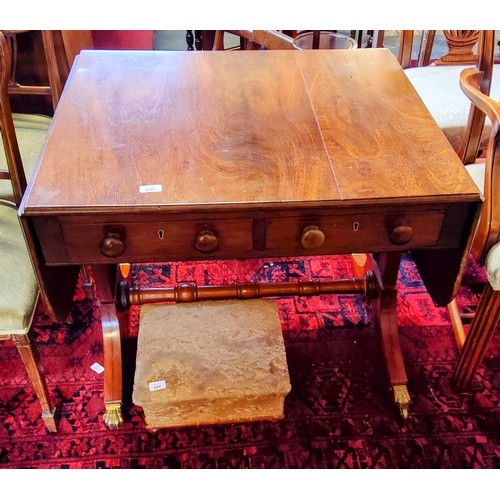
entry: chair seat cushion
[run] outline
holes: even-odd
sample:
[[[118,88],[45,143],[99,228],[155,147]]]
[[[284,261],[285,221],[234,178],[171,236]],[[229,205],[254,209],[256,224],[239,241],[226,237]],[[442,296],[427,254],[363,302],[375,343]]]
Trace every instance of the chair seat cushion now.
[[[494,291],[500,291],[500,242],[497,242],[489,251],[487,255],[485,265],[486,269],[486,273],[489,283]]]
[[[50,117],[40,115],[18,114],[14,113],[13,116],[15,129],[27,182],[29,182],[47,134],[51,121]],[[0,199],[14,201],[10,180],[0,180]],[[0,147],[0,170],[7,170],[7,164],[4,149]]]
[[[463,134],[466,127],[471,103],[460,87],[459,80],[461,71],[468,66],[446,66],[429,66],[405,69],[406,74],[427,107],[429,111],[456,151],[458,151]],[[494,68],[490,96],[500,102],[500,65],[496,64]],[[482,145],[486,147],[491,129],[491,123],[487,117],[482,138]]]
[[[484,194],[485,172],[485,161],[467,165],[465,167],[477,186],[483,196]]]
[[[141,307],[133,398],[133,402],[143,408],[148,427],[153,428],[214,424],[283,418],[284,397],[291,390],[280,321],[276,301],[259,299],[242,301],[232,300],[179,304],[155,304],[145,305]]]
[[[22,334],[27,333],[31,325],[38,297],[38,288],[34,272],[18,217],[16,207],[0,203],[0,334]]]

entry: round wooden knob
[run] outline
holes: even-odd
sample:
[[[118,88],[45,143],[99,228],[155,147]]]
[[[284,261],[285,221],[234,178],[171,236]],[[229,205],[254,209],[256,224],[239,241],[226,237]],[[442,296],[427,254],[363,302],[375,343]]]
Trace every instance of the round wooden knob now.
[[[197,235],[196,240],[194,245],[197,250],[203,253],[210,253],[214,251],[218,248],[218,241],[217,236],[212,232],[207,230],[203,230]]]
[[[117,257],[121,255],[125,250],[125,244],[122,240],[121,235],[114,233],[108,233],[101,243],[100,248],[102,254],[108,257]]]
[[[303,230],[301,240],[301,244],[304,249],[308,250],[312,250],[320,248],[323,244],[325,240],[325,236],[323,232],[316,226],[308,226]]]
[[[397,221],[393,227],[390,234],[390,240],[393,244],[398,245],[405,245],[411,240],[413,235],[413,231],[411,226],[407,225],[405,221]]]

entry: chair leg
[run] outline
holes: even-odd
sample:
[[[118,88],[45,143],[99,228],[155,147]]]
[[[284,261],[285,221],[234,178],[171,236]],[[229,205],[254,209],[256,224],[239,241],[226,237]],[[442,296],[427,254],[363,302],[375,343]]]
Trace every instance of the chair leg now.
[[[86,298],[90,300],[94,299],[93,285],[92,278],[88,269],[86,265],[82,265],[80,269],[80,275],[82,282],[82,287],[84,291]]]
[[[43,369],[39,361],[37,350],[31,343],[29,334],[24,334],[20,335],[10,335],[19,352],[35,391],[41,406],[42,412],[41,416],[49,432],[57,432],[57,427],[55,417],[55,410],[52,405],[49,397]]]
[[[448,305],[448,309],[450,316],[451,322],[455,336],[456,343],[459,349],[462,349],[466,337],[461,317],[457,306],[456,299],[453,299]]]
[[[213,46],[213,50],[224,50],[224,31],[222,30],[216,30],[215,33],[214,43]]]
[[[460,354],[452,376],[452,384],[457,392],[465,391],[469,389],[476,373],[481,363],[490,339],[494,332],[500,317],[500,291],[496,291],[492,289],[491,285],[487,283],[480,299],[476,313],[472,322],[462,350]]]

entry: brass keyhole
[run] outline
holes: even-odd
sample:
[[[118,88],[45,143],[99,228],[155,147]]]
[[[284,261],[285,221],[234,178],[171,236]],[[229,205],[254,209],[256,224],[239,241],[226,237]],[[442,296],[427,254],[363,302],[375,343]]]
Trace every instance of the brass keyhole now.
[[[354,222],[353,225],[353,231],[356,232],[359,230],[359,222]]]
[[[160,230],[162,229],[158,230],[158,236],[160,240],[163,240],[164,238],[164,234],[165,234],[164,230]]]

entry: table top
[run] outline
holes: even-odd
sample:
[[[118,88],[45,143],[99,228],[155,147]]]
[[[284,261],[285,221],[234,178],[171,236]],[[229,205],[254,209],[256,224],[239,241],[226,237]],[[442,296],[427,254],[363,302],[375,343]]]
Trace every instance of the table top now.
[[[478,190],[397,62],[388,49],[361,49],[357,50],[179,52],[162,51],[83,51],[73,66],[49,132],[48,138],[20,210],[27,215],[123,212],[147,210],[171,210],[264,207],[327,206],[416,202],[479,201]]]

